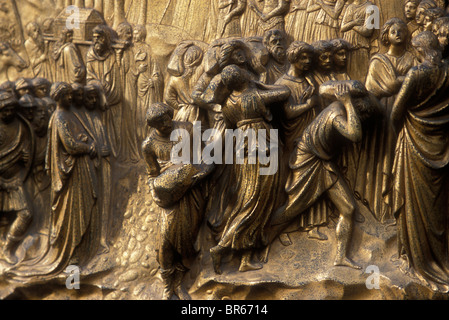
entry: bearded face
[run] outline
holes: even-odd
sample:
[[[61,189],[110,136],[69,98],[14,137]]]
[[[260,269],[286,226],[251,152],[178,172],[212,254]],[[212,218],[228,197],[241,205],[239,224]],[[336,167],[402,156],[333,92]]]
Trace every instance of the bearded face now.
[[[107,43],[105,35],[104,35],[100,33],[94,33],[93,38],[93,43],[94,49],[98,54],[102,55],[107,49]]]
[[[284,39],[281,35],[275,34],[271,36],[267,45],[267,49],[270,54],[275,60],[276,62],[280,63],[284,63],[286,59],[286,49],[284,45]]]

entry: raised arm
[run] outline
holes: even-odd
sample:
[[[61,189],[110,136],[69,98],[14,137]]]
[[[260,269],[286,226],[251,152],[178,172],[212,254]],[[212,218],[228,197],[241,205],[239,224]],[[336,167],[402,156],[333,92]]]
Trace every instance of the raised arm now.
[[[263,100],[266,105],[272,103],[284,101],[288,99],[291,94],[291,93],[290,89],[286,86],[282,85],[263,85],[265,88],[265,90],[259,90],[259,93]]]
[[[362,131],[361,122],[354,108],[349,90],[345,90],[344,85],[339,85],[339,89],[338,87],[336,95],[339,101],[335,103],[342,103],[346,111],[346,117],[343,115],[339,115],[334,119],[333,124],[337,131],[343,135],[346,138],[353,142],[360,142],[362,138]]]

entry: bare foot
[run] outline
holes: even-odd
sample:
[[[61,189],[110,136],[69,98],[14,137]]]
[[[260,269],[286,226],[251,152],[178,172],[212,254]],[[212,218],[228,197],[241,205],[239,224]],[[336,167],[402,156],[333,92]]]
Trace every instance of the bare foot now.
[[[287,246],[293,245],[292,244],[292,242],[289,235],[286,233],[282,233],[279,237],[279,239],[282,245]]]
[[[318,228],[312,228],[308,233],[308,238],[313,239],[319,240],[322,241],[328,240],[328,237],[324,234],[320,232],[319,232]]]
[[[242,259],[239,269],[240,272],[243,272],[255,270],[259,270],[263,268],[263,267],[262,263],[254,263],[246,261],[244,260],[246,259]]]
[[[345,257],[341,259],[337,259],[334,263],[335,266],[344,266],[353,268],[358,270],[361,269],[361,266],[360,266],[350,259],[346,257]]]

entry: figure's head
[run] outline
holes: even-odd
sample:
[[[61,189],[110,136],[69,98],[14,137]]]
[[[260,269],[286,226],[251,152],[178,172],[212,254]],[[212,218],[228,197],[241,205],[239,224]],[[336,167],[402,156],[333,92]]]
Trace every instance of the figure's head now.
[[[435,27],[433,32],[438,38],[440,45],[441,46],[443,50],[449,47],[449,17],[441,17],[434,22]]]
[[[19,78],[15,83],[15,90],[19,98],[25,95],[26,94],[32,94],[33,89],[32,86],[30,79],[25,78],[21,77],[23,78]]]
[[[186,51],[184,55],[183,62],[186,69],[191,69],[197,66],[202,62],[203,56],[203,52],[201,48],[195,45],[189,47]]]
[[[282,31],[275,29],[274,30],[270,30],[266,32],[263,38],[263,43],[272,57],[279,63],[285,63],[286,54],[285,41],[285,37]]]
[[[444,10],[438,7],[434,8],[432,8],[425,11],[424,16],[425,14],[424,23],[424,30],[428,31],[432,31],[433,27],[433,24],[436,19],[443,17],[445,13]]]
[[[80,107],[83,106],[84,98],[84,86],[78,83],[73,83],[71,84],[73,97],[73,102],[76,107]]]
[[[69,109],[72,103],[73,99],[72,88],[68,83],[62,82],[57,82],[52,85],[50,92],[50,96],[56,103],[58,107],[61,107],[65,109]]]
[[[424,26],[426,14],[425,14],[428,9],[436,8],[437,6],[435,2],[431,0],[425,0],[421,1],[417,8],[415,19],[416,23],[421,26]]]
[[[233,64],[240,65],[244,65],[247,61],[247,59],[244,48],[244,44],[240,41],[236,40],[231,41],[226,43],[221,46],[219,61],[218,62],[221,69],[229,65]]]
[[[332,71],[333,66],[332,57],[332,53],[333,47],[331,41],[323,40],[313,43],[312,45],[314,49],[315,61],[319,70],[323,71],[324,72],[328,72]]]
[[[159,103],[155,103],[149,106],[147,111],[146,116],[147,125],[154,128],[163,135],[170,135],[173,129],[173,109],[164,103],[160,102]]]
[[[15,96],[15,82],[13,81],[7,81],[0,84],[0,92],[7,91],[11,93]]]
[[[409,38],[409,33],[407,25],[404,21],[398,18],[392,18],[385,23],[382,29],[381,34],[381,43],[386,47],[403,45],[407,43]]]
[[[287,50],[286,56],[291,65],[295,67],[298,70],[305,73],[310,71],[312,67],[313,57],[314,52],[313,47],[308,44],[304,42],[297,41],[292,42]]]
[[[131,24],[125,21],[125,22],[120,23],[117,28],[117,34],[120,40],[125,42],[128,43],[132,42],[133,38],[133,30]]]
[[[245,74],[241,68],[236,65],[231,65],[226,67],[225,67],[221,73],[222,81],[222,82],[230,91],[234,90],[238,90],[242,88],[248,81],[247,76],[246,78]]]
[[[4,92],[0,92],[0,118],[3,123],[7,124],[11,122],[15,118],[17,110],[18,104],[18,102],[13,93],[6,91],[2,91]]]
[[[350,43],[342,39],[332,39],[331,43],[333,47],[332,54],[332,58],[334,66],[339,69],[346,69],[348,61],[349,53],[351,49],[351,47]]]
[[[145,26],[143,25],[136,25],[134,26],[133,35],[133,41],[136,43],[141,42],[145,42],[147,35],[147,31]]]
[[[31,84],[33,88],[33,92],[36,97],[41,98],[48,97],[49,95],[51,84],[47,79],[38,77],[31,80]]]
[[[101,111],[105,110],[106,102],[106,98],[100,86],[95,84],[89,84],[84,87],[84,104],[87,110],[93,110],[97,109]]]
[[[442,52],[440,44],[437,37],[433,33],[429,31],[424,31],[412,39],[411,44],[414,51],[416,57],[420,63],[424,63],[424,62],[432,64],[440,64],[442,57]]]
[[[32,95],[28,94],[24,94],[19,100],[20,112],[29,122],[33,121],[37,107],[37,103],[35,98]]]
[[[46,135],[48,126],[49,119],[49,115],[47,103],[42,99],[38,98],[36,98],[36,107],[32,124],[35,132],[39,137],[42,137]]]
[[[417,9],[421,1],[422,0],[405,0],[404,12],[405,14],[406,19],[410,21],[410,20],[414,20],[416,17]]]
[[[56,108],[56,104],[54,100],[49,97],[45,97],[41,99],[46,105],[46,109],[48,113],[49,116],[51,116],[55,110]]]
[[[73,36],[74,32],[73,29],[68,29],[70,28],[63,27],[61,31],[61,37],[60,39],[61,43],[71,43],[73,40]]]
[[[109,27],[105,25],[99,25],[93,29],[93,36],[92,38],[94,50],[100,55],[104,53],[110,49],[111,47],[111,33]]]
[[[26,26],[26,32],[29,37],[34,40],[37,40],[42,37],[42,35],[40,27],[37,22],[29,22]]]

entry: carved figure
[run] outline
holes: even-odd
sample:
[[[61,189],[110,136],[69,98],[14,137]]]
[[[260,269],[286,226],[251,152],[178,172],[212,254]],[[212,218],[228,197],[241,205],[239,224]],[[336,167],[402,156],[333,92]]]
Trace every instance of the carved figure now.
[[[325,40],[329,40],[337,38],[340,38],[339,22],[339,18],[347,0],[310,0],[307,7],[307,11],[309,12],[309,22],[306,26],[305,34],[307,34],[305,40],[311,43],[316,41]]]
[[[385,119],[366,126],[365,139],[361,146],[359,160],[354,186],[356,193],[369,208],[377,219],[384,222],[392,218],[390,208],[387,206],[391,182],[391,174],[396,143],[396,135],[391,128],[390,121],[391,111],[406,74],[415,63],[415,57],[407,50],[408,30],[406,23],[398,18],[393,18],[386,22],[381,31],[381,42],[389,50],[384,54],[377,54],[371,59],[366,84],[366,89],[380,100],[385,109]]]
[[[46,167],[51,177],[51,208],[50,231],[46,250],[36,259],[13,268],[9,272],[10,276],[21,280],[36,279],[49,279],[60,273],[70,264],[80,265],[85,263],[97,253],[99,242],[99,232],[100,220],[97,201],[99,193],[97,177],[92,159],[97,156],[97,148],[94,141],[89,134],[71,111],[72,99],[72,90],[70,85],[58,82],[52,85],[50,96],[57,104],[56,110],[50,120],[49,127],[49,142],[46,159]]]
[[[26,27],[26,31],[28,38],[25,42],[25,46],[28,56],[30,62],[30,66],[32,73],[34,77],[41,77],[52,80],[52,72],[48,52],[48,44],[44,39],[39,25],[35,22],[29,22]]]
[[[247,0],[218,0],[218,22],[216,34],[216,39],[222,38],[233,37],[242,37],[242,32],[240,24],[240,18],[246,8]]]
[[[307,8],[308,0],[293,0],[290,6],[290,10],[285,19],[285,27],[287,35],[289,35],[292,41],[304,41],[304,31],[306,27],[306,24],[308,20],[308,15]]]
[[[234,204],[229,204],[225,209],[226,225],[220,237],[218,244],[210,249],[212,259],[215,272],[221,274],[221,261],[223,256],[231,251],[241,255],[239,271],[243,272],[262,268],[261,264],[252,261],[254,250],[262,249],[267,245],[266,228],[272,211],[276,205],[276,194],[279,189],[279,174],[263,175],[259,172],[262,165],[257,162],[252,165],[250,160],[247,153],[244,158],[243,164],[234,164],[230,181],[238,185],[235,194],[237,198]],[[272,114],[268,107],[271,103],[285,101],[290,94],[290,90],[285,86],[265,87],[257,87],[256,83],[249,80],[246,73],[236,66],[232,65],[227,67],[221,72],[222,80],[230,93],[223,107],[223,116],[230,126],[244,131],[248,130],[271,129]],[[267,139],[272,138],[267,134]]]
[[[335,161],[339,149],[347,142],[359,142],[362,138],[362,130],[361,123],[375,113],[379,107],[360,82],[351,81],[331,82],[324,83],[320,90],[320,94],[325,95],[328,99],[333,96],[338,99],[322,111],[305,130],[301,138],[296,145],[290,167],[292,171],[285,189],[288,195],[288,201],[274,213],[271,222],[272,230],[274,236],[283,230],[293,219],[298,218],[307,209],[320,200],[323,194],[333,203],[339,213],[338,223],[336,228],[337,250],[334,264],[358,269],[361,268],[348,257],[348,252],[353,226],[353,221],[357,208],[352,193]]]
[[[407,22],[408,29],[410,36],[414,34],[419,28],[420,27],[416,20],[416,17],[417,9],[421,1],[422,0],[406,0],[405,3],[404,12]]]
[[[287,69],[286,58],[286,42],[285,35],[280,30],[271,30],[265,33],[263,40],[263,43],[269,54],[269,58],[267,63],[265,66],[266,70],[266,77],[265,84],[274,84],[282,75],[286,73]]]
[[[348,6],[344,14],[340,30],[343,34],[343,39],[350,43],[353,48],[349,57],[348,72],[352,80],[358,80],[364,82],[367,74],[370,57],[371,43],[371,38],[375,29],[370,27],[365,23],[368,21],[370,12],[367,8],[373,5],[370,1],[356,0]]]
[[[447,137],[448,109],[447,95],[448,81],[448,64],[442,61],[438,40],[432,32],[426,31],[412,39],[412,44],[420,64],[409,70],[393,106],[391,118],[399,134],[393,170],[394,179],[393,190],[393,210],[398,226],[398,255],[403,263],[403,270],[412,272],[429,281],[433,287],[442,286],[447,290],[449,282],[449,260],[447,248],[448,235],[447,222],[447,166],[449,162]]]
[[[161,268],[161,274],[164,284],[163,299],[169,299],[175,294],[181,299],[191,299],[183,287],[182,282],[184,275],[188,270],[183,263],[196,254],[195,241],[203,218],[204,202],[200,184],[202,178],[206,176],[207,170],[200,166],[191,164],[175,165],[171,162],[171,151],[176,142],[170,140],[170,136],[173,130],[182,129],[192,134],[192,124],[185,122],[172,121],[173,112],[170,107],[162,103],[149,105],[147,117],[148,125],[152,127],[148,136],[141,146],[147,167],[151,195],[160,208],[161,214],[160,235],[158,241],[158,261]],[[186,138],[191,140],[191,134]]]
[[[93,44],[87,53],[86,62],[86,67],[87,71],[86,80],[87,84],[99,84],[107,97],[107,108],[103,114],[103,121],[105,125],[113,156],[117,158],[120,152],[122,121],[122,90],[120,70],[115,53],[112,48],[111,35],[111,30],[107,27],[103,25],[99,25],[93,29]]]
[[[332,39],[331,43],[333,47],[332,54],[332,60],[334,71],[334,76],[336,80],[341,81],[351,80],[350,76],[348,73],[348,64],[349,58],[352,48],[350,43],[342,39]]]
[[[263,7],[260,9],[254,2],[254,0],[250,0],[249,4],[249,8],[253,10],[257,15],[259,19],[258,28],[258,35],[264,35],[267,31],[275,29],[285,32],[285,21],[284,16],[288,13],[291,0],[256,0],[263,3],[261,3]]]
[[[137,102],[136,119],[137,127],[136,129],[138,145],[140,145],[145,139],[148,133],[148,127],[146,124],[146,114],[148,106],[152,104],[163,100],[164,84],[164,79],[160,64],[152,53],[152,49],[145,41],[147,34],[145,26],[141,25],[136,25],[134,28],[134,36],[133,40],[134,44],[134,72],[137,73]]]
[[[80,51],[73,42],[73,29],[62,28],[59,41],[55,45],[52,56],[55,62],[55,81],[61,81],[69,83],[85,83],[86,70]]]
[[[2,246],[4,257],[9,264],[16,264],[18,261],[14,252],[17,245],[24,235],[32,219],[32,207],[26,194],[24,188],[24,182],[28,175],[33,161],[34,145],[34,136],[28,121],[23,118],[17,113],[18,109],[18,103],[14,96],[8,92],[1,92],[0,95],[0,190],[0,211],[3,215],[12,213],[16,215],[7,232],[4,236],[4,242]]]

